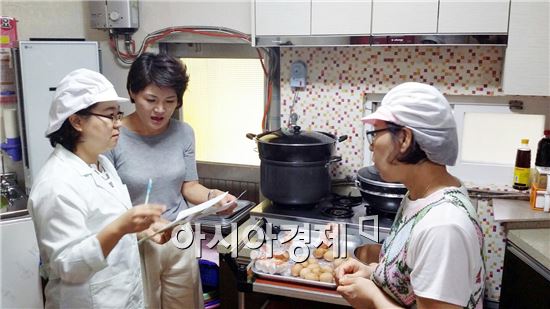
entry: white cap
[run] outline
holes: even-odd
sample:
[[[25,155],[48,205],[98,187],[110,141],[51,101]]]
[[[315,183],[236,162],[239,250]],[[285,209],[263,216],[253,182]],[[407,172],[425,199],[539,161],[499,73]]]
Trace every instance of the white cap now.
[[[455,121],[452,112],[452,108],[446,99],[435,87],[425,84],[413,82],[408,82],[399,85],[390,90],[384,97],[380,107],[373,113],[361,119],[366,123],[372,124],[377,120],[391,122],[411,129],[416,141],[427,156],[430,161],[444,165],[454,165],[458,155],[458,140]]]
[[[118,96],[112,84],[101,73],[86,69],[78,69],[71,72],[63,78],[57,87],[49,113],[49,122],[48,127],[45,133],[46,136],[58,130],[69,116],[94,104],[100,102],[112,101],[123,102],[129,102],[129,100]]]

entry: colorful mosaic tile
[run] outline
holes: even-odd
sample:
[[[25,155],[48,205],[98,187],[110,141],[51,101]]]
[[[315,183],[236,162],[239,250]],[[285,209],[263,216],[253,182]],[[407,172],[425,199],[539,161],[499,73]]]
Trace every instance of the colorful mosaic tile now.
[[[485,298],[494,301],[499,301],[501,288],[502,277],[506,240],[506,233],[502,224],[494,221],[494,217],[492,200],[477,200],[477,211],[481,226],[483,230],[484,238],[484,246],[483,251],[486,271],[485,288]]]
[[[500,81],[504,47],[449,47],[390,46],[392,47],[335,47],[313,48],[281,48],[281,125],[287,127],[294,94],[289,84],[291,63],[299,59],[306,63],[308,72],[307,85],[304,90],[297,92],[297,101],[293,109],[300,117],[298,123],[302,128],[327,132],[337,135],[348,135],[349,139],[337,146],[337,153],[343,157],[342,161],[334,166],[332,173],[335,178],[352,177],[363,164],[363,126],[360,120],[363,114],[363,102],[366,95],[372,93],[384,93],[402,82],[415,81],[432,84],[445,94],[456,95],[501,95]]]

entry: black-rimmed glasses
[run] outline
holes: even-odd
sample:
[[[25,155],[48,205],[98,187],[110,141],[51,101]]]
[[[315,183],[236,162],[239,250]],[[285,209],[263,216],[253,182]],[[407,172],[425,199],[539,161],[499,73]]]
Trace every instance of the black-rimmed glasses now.
[[[106,115],[89,112],[88,112],[84,114],[91,115],[99,117],[101,117],[112,120],[113,124],[114,123],[117,121],[121,121],[124,116],[124,113],[122,112],[115,113],[110,115]]]
[[[403,128],[404,127],[390,122],[387,122],[387,126],[388,127],[375,130],[368,131],[367,129],[366,133],[367,141],[368,141],[370,145],[372,145],[375,138],[376,138],[377,134],[378,133],[383,132],[388,130],[391,132],[397,132]]]
[[[374,140],[376,137],[377,133],[385,131],[391,129],[388,127],[384,128],[375,130],[367,130],[366,133],[367,140],[370,145],[372,145]]]

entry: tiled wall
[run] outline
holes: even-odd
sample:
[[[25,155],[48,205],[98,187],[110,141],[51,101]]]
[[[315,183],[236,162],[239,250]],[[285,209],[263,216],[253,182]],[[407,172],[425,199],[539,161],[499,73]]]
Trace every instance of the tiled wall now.
[[[281,126],[287,126],[291,106],[294,96],[289,84],[291,64],[298,59],[306,62],[308,75],[305,90],[297,92],[297,101],[293,110],[300,116],[298,123],[302,128],[328,132],[338,135],[349,135],[348,140],[338,145],[337,152],[344,158],[333,170],[333,177],[340,178],[355,174],[358,169],[362,167],[363,157],[363,126],[360,120],[362,116],[364,96],[370,93],[384,93],[402,82],[414,81],[432,84],[445,94],[490,96],[502,94],[500,77],[504,52],[502,47],[397,47],[335,47],[313,48],[281,48]]]
[[[483,200],[481,199],[476,201],[478,218],[484,235],[484,246],[483,250],[485,265],[485,298],[494,301],[498,301],[500,297],[504,258],[506,241],[506,233],[503,225],[495,221],[492,200]]]

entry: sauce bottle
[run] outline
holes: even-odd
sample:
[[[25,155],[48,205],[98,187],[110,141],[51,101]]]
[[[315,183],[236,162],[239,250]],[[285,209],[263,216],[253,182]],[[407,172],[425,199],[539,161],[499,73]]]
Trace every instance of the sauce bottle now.
[[[550,168],[550,130],[544,130],[544,137],[539,141],[537,149],[535,164],[535,173],[534,182],[535,186],[539,189],[545,189],[547,186],[547,176],[545,173],[541,173],[541,168]]]
[[[544,133],[544,137],[539,141],[536,156],[535,165],[537,166],[546,167],[550,167],[550,130],[545,130]]]
[[[525,190],[529,188],[530,174],[531,152],[529,145],[529,139],[521,139],[521,144],[517,150],[514,172],[513,188],[519,190]]]

